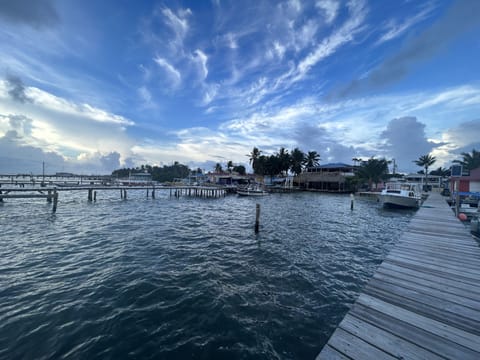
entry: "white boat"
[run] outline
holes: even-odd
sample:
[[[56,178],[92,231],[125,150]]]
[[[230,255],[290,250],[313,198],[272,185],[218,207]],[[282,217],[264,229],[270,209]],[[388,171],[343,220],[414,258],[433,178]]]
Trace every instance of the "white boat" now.
[[[416,183],[404,183],[398,182],[396,183],[387,183],[385,189],[384,188],[379,196],[379,198],[382,204],[386,207],[415,208],[419,208],[422,202],[422,196],[420,184]]]
[[[241,196],[261,196],[268,195],[268,192],[264,190],[259,186],[248,186],[246,187],[237,189],[237,194]]]

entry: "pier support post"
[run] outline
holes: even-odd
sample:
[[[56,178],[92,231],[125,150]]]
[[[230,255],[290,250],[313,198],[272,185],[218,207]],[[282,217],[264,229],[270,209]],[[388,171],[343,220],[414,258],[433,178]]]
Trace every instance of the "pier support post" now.
[[[93,201],[96,202],[97,192],[98,191],[94,191],[93,194]]]
[[[350,196],[351,202],[350,209],[353,210],[354,210],[354,204],[355,198],[353,193],[351,193]]]
[[[48,190],[47,194],[47,198],[46,199],[48,203],[51,203],[52,201],[52,194],[51,190]]]
[[[123,196],[126,201],[127,198],[127,191],[125,188],[123,191],[124,196]]]
[[[55,189],[53,195],[53,203],[52,212],[55,213],[57,209],[58,197],[58,193]]]
[[[92,199],[92,194],[93,190],[92,189],[88,189],[88,201],[90,201],[91,203]]]
[[[151,195],[153,200],[154,198],[155,200],[155,188],[153,188],[152,191]]]
[[[260,211],[260,204],[256,204],[256,212],[255,229],[255,233],[258,233],[259,231],[259,227]]]

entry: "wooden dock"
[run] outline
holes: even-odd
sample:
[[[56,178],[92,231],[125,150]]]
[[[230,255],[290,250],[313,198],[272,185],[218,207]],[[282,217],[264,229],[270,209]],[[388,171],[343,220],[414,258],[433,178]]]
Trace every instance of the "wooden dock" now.
[[[456,218],[446,202],[438,193],[432,193],[416,214],[394,248],[383,262],[320,353],[318,359],[480,359],[480,247],[462,223]]]

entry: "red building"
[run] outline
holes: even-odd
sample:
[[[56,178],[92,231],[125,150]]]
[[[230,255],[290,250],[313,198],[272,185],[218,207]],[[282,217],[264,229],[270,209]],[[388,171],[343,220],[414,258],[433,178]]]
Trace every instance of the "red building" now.
[[[476,192],[480,193],[480,167],[469,171],[468,175],[463,174],[458,176],[452,175],[450,183],[450,190],[453,192],[459,191],[460,192]]]

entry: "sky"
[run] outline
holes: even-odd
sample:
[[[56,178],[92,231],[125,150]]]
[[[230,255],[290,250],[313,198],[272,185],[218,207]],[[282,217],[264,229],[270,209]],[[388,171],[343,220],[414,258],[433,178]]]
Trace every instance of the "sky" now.
[[[319,152],[321,164],[340,162],[351,164],[353,158],[367,159],[371,157],[394,159],[401,173],[421,170],[413,161],[430,152],[437,160],[433,167],[447,167],[463,153],[480,147],[480,0],[436,0],[414,1],[350,0],[226,1],[222,0],[182,1],[84,0],[0,0],[0,173],[41,173],[44,162],[46,173],[108,174],[115,169],[145,164],[161,166],[177,162],[209,171],[218,163],[225,165],[228,161],[250,168],[248,155],[255,146],[268,156],[282,148]]]

